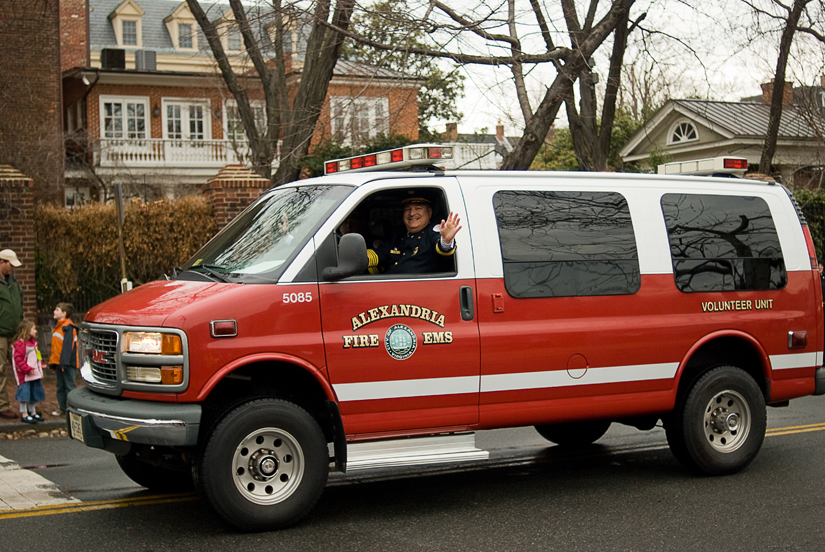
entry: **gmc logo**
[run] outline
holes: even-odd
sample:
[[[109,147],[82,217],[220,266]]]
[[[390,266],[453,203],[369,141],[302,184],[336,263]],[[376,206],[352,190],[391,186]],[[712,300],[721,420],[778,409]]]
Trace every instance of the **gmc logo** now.
[[[105,352],[96,350],[89,350],[89,355],[93,362],[100,364],[106,363],[108,362],[105,357]]]

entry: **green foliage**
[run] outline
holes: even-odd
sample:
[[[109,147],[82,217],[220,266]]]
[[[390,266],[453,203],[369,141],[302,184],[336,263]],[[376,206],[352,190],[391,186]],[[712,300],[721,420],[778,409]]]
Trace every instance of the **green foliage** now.
[[[793,195],[798,204],[801,209],[809,227],[818,257],[822,258],[825,253],[825,193],[821,190],[814,190],[800,189],[793,191]]]
[[[372,139],[362,147],[354,147],[330,140],[318,145],[311,154],[303,158],[300,163],[306,175],[310,177],[320,176],[324,174],[324,163],[329,160],[361,155],[395,148],[411,144],[412,140],[402,135],[393,135],[387,136],[382,134]]]
[[[576,157],[571,134],[569,128],[562,128],[557,129],[550,143],[543,144],[530,166],[530,170],[571,171],[579,170],[579,165]]]
[[[116,206],[111,203],[86,205],[69,210],[62,207],[47,205],[38,207],[35,214],[37,294],[38,311],[49,312],[59,300],[71,302],[81,311],[120,292],[121,269],[116,220]],[[168,199],[146,203],[136,199],[126,205],[123,230],[127,277],[137,286],[172,272],[174,266],[182,264],[198,250],[215,232],[215,224],[208,201],[203,196],[188,196],[174,201]]]
[[[571,132],[568,128],[560,128],[555,133],[550,143],[542,145],[530,168],[532,170],[561,170],[574,171],[579,170],[579,164],[575,154]],[[618,152],[636,130],[641,126],[642,122],[633,118],[630,113],[622,109],[618,109],[614,118],[614,122],[611,132],[611,137],[608,161],[608,169],[614,171],[623,170],[621,158],[619,157]]]
[[[456,121],[463,117],[457,106],[458,101],[464,94],[464,77],[457,66],[451,70],[443,70],[436,60],[428,57],[409,53],[406,48],[428,46],[422,41],[426,31],[416,21],[410,21],[409,14],[411,10],[406,0],[390,1],[378,1],[353,17],[352,27],[363,37],[378,43],[396,45],[397,49],[393,51],[378,50],[351,40],[345,41],[340,58],[362,62],[415,76],[424,79],[418,94],[419,132],[428,136],[434,133],[429,127],[437,120]]]

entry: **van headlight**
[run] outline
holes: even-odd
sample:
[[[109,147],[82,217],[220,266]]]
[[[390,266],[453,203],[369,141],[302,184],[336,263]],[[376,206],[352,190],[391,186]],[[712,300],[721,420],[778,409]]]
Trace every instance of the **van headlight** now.
[[[180,337],[175,334],[170,334],[158,332],[125,332],[123,341],[124,345],[124,352],[131,353],[172,355],[182,355],[182,345]]]

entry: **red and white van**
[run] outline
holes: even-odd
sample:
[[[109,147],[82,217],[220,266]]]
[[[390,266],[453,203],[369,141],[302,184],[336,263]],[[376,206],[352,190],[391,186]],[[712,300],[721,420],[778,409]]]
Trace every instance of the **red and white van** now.
[[[91,309],[82,325],[84,386],[68,395],[71,437],[115,454],[125,473],[143,486],[167,489],[196,482],[225,520],[245,531],[284,527],[305,516],[322,494],[331,464],[340,470],[486,458],[487,453],[474,447],[473,430],[533,425],[549,441],[568,446],[593,443],[614,421],[649,430],[662,419],[673,454],[685,465],[709,474],[732,474],[748,465],[760,449],[766,426],[766,406],[785,406],[790,399],[825,392],[822,297],[811,236],[788,191],[780,185],[730,178],[629,174],[443,171],[431,166],[450,154],[449,147],[415,146],[327,164],[328,175],[271,189],[214,238],[172,278],[144,285]],[[427,197],[437,222],[453,211],[462,219],[455,252],[444,272],[421,274],[368,274],[367,252],[400,225],[403,198]],[[339,234],[340,225],[355,216],[362,222],[359,233]],[[418,171],[374,171],[415,165]]]

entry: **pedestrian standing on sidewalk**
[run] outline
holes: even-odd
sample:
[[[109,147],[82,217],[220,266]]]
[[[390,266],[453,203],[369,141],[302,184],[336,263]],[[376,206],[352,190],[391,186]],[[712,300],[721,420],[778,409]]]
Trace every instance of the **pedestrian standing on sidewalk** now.
[[[77,331],[70,318],[74,311],[73,306],[68,303],[58,303],[53,314],[54,318],[57,322],[52,334],[49,368],[53,369],[56,373],[56,391],[59,410],[52,412],[52,416],[65,416],[66,410],[66,398],[69,392],[76,387],[75,382],[78,364]]]
[[[23,317],[23,304],[22,291],[13,275],[14,269],[22,265],[14,251],[5,249],[0,252],[0,417],[12,419],[17,418],[17,414],[11,409],[8,395],[6,391],[7,379],[6,371],[7,366],[11,366],[11,351],[12,339]]]
[[[33,321],[24,319],[20,324],[14,337],[13,350],[13,362],[15,379],[18,387],[15,397],[19,404],[22,422],[33,423],[41,421],[42,417],[36,411],[35,403],[45,401],[45,393],[42,383],[43,374],[42,367],[42,358],[40,352],[37,348],[37,330]]]

